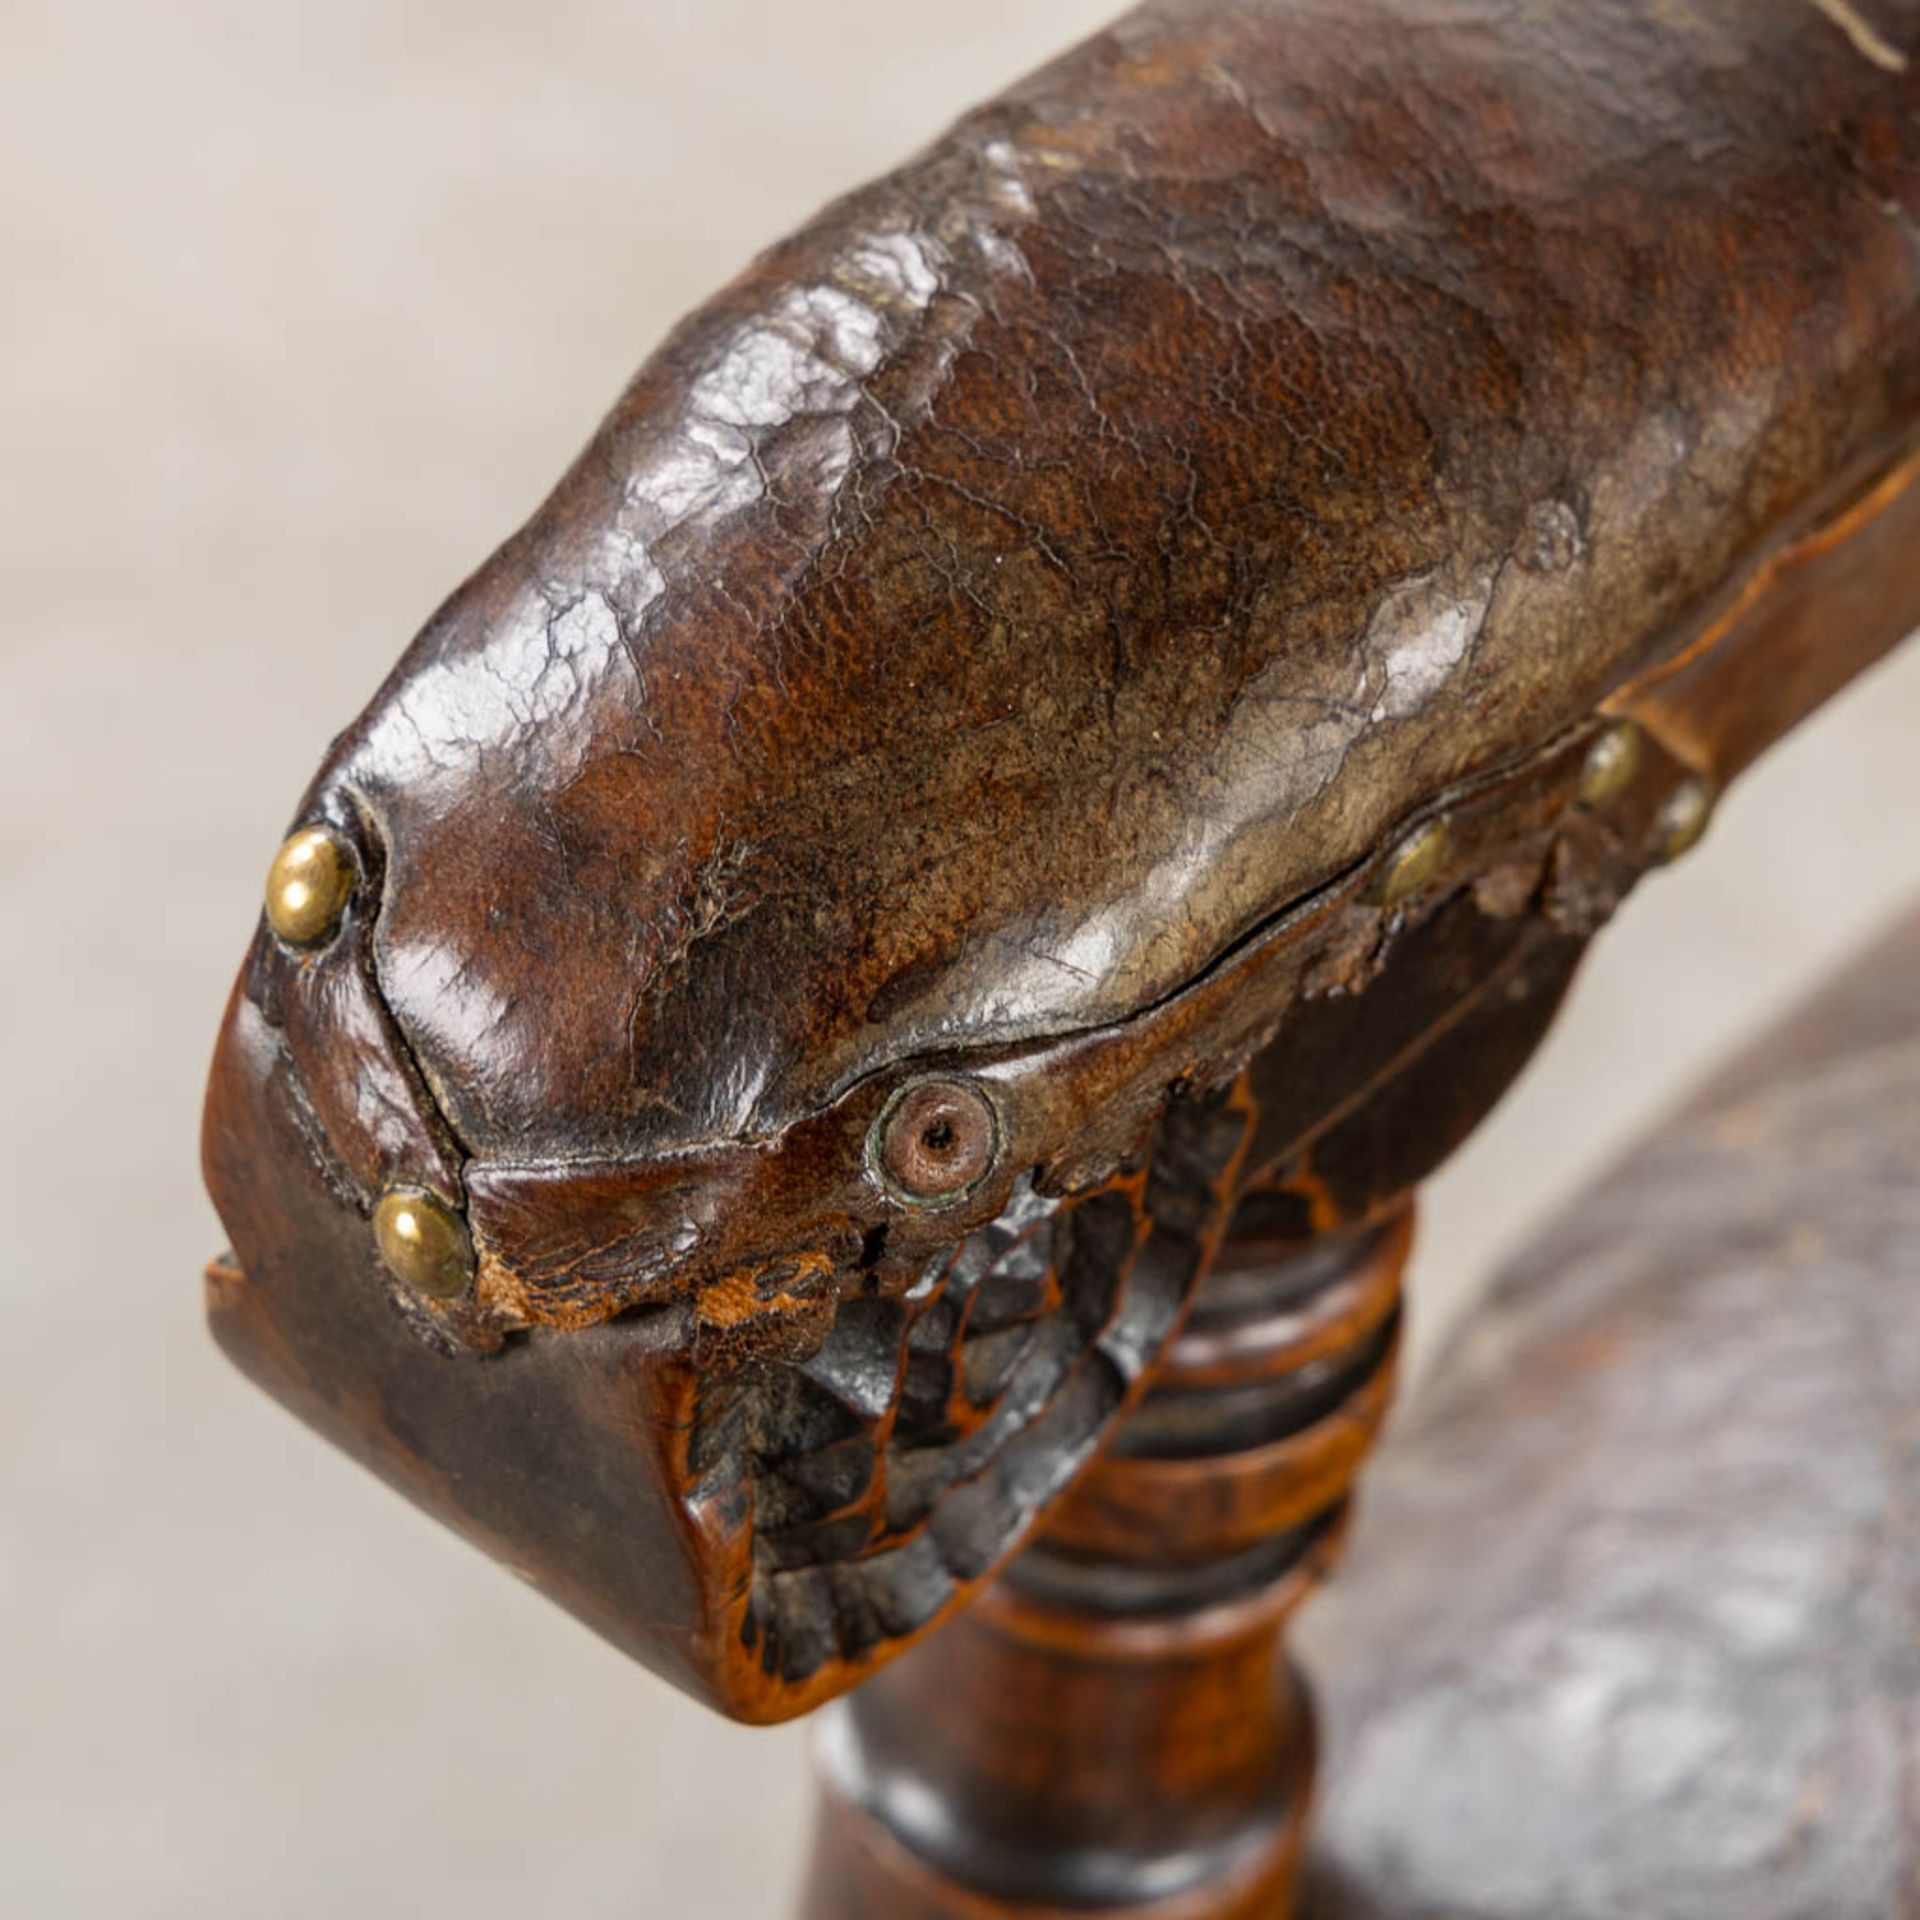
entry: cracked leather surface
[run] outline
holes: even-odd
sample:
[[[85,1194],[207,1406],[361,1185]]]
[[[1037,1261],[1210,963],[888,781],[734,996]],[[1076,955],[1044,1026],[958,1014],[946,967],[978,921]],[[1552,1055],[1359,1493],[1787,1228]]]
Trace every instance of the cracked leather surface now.
[[[1583,714],[1825,481],[1910,416],[1920,384],[1916,76],[1877,72],[1813,5],[1292,1],[1147,7],[971,117],[904,169],[834,206],[683,324],[648,363],[542,511],[430,623],[323,776],[366,806],[388,862],[377,977],[453,1127],[471,1151],[525,1157],[654,1152],[777,1130],[881,1062],[1104,1024],[1168,993],[1264,916],[1360,859],[1412,803],[1524,752]],[[1920,10],[1886,0],[1881,31],[1920,39]]]
[[[437,613],[315,779],[298,819],[325,824],[356,882],[323,946],[257,937],[215,1057],[203,1161],[235,1254],[210,1270],[213,1325],[237,1360],[314,1424],[639,1657],[741,1718],[781,1718],[849,1687],[977,1590],[1124,1415],[1249,1193],[1278,1235],[1344,1230],[1389,1209],[1477,1124],[1537,1043],[1585,943],[1660,850],[1666,807],[1706,791],[1899,636],[1919,493],[1920,120],[1913,77],[1877,66],[1812,5],[1272,1],[1147,7],[978,112],[897,173],[833,206],[683,323],[646,365],[546,505]],[[964,1080],[993,1152],[966,1189],[922,1206],[878,1176],[891,1102],[931,1069]],[[429,1296],[381,1252],[369,1216],[418,1188],[473,1256],[459,1287]],[[1635,726],[1637,773],[1600,808],[1585,793],[1590,752],[1613,714]],[[1384,886],[1412,829],[1438,851],[1410,892]],[[1844,632],[1818,631],[1838,570],[1859,583]]]

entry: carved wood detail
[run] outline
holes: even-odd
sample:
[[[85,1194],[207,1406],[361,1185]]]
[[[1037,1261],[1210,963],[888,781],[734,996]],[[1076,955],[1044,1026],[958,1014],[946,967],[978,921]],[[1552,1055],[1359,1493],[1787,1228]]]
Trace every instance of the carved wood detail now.
[[[818,1743],[825,1795],[805,1909],[807,1920],[977,1920],[982,1914],[1134,1916],[1134,1920],[1246,1920],[1288,1912],[1311,1790],[1314,1722],[1304,1686],[1284,1654],[1284,1625],[1339,1552],[1351,1486],[1391,1397],[1411,1211],[1403,1208],[1371,1226],[1303,1245],[1244,1230],[1230,1237],[1142,1404],[1056,1507],[1038,1538],[963,1617],[825,1715]]]

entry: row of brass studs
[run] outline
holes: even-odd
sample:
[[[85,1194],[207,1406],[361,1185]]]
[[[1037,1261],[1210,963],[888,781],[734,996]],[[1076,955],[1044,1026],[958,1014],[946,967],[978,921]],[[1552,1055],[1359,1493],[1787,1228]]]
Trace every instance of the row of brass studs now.
[[[396,1280],[434,1300],[452,1300],[466,1292],[476,1269],[471,1239],[460,1213],[425,1188],[397,1184],[382,1194],[372,1211],[373,1239],[380,1259]],[[358,880],[358,866],[344,838],[328,826],[316,825],[298,830],[279,848],[268,874],[265,896],[266,923],[277,938],[292,949],[311,950],[327,944],[337,933]]]
[[[869,1158],[894,1196],[925,1206],[963,1196],[982,1180],[993,1159],[997,1132],[990,1106],[969,1084],[942,1081],[913,1084],[890,1102],[877,1127]],[[460,1213],[423,1187],[399,1184],[384,1192],[372,1211],[373,1236],[380,1260],[399,1282],[435,1300],[453,1300],[468,1290],[476,1267],[471,1239]],[[333,829],[318,825],[297,830],[282,846],[268,872],[265,915],[274,934],[289,947],[312,950],[336,934],[358,877],[351,849]],[[1417,825],[1394,849],[1367,890],[1371,903],[1389,910],[1415,898],[1440,874],[1451,848],[1451,829],[1443,814]],[[1576,790],[1577,803],[1593,810],[1607,807],[1629,790],[1642,762],[1641,734],[1631,721],[1606,725],[1590,746]],[[1701,839],[1712,812],[1715,792],[1707,780],[1694,775],[1673,789],[1657,817],[1649,850],[1658,863],[1675,859]]]
[[[1421,823],[1401,840],[1370,883],[1366,896],[1372,905],[1391,909],[1417,896],[1438,875],[1451,848],[1451,832],[1444,814]],[[1591,744],[1575,791],[1577,804],[1598,811],[1620,798],[1631,786],[1643,759],[1641,731],[1631,720],[1608,723]],[[1691,775],[1669,794],[1657,814],[1649,846],[1650,855],[1656,864],[1669,863],[1694,846],[1706,831],[1717,796],[1712,783],[1703,776]]]

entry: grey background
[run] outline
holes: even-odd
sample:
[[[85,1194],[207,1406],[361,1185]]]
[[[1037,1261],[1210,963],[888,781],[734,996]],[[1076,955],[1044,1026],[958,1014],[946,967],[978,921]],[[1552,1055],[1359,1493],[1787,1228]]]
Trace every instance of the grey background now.
[[[800,1734],[737,1732],[685,1704],[306,1436],[220,1364],[197,1323],[197,1267],[219,1242],[194,1166],[199,1076],[267,861],[312,763],[428,610],[534,503],[665,323],[825,197],[906,153],[964,105],[1099,22],[1107,0],[980,0],[928,10],[844,0],[488,6],[439,0],[11,1],[0,13],[0,903],[4,1339],[0,1341],[0,1914],[31,1916],[740,1915],[777,1914],[805,1826]],[[1701,853],[1649,885],[1599,949],[1557,1036],[1506,1109],[1431,1194],[1415,1311],[1423,1353],[1501,1251],[1715,1052],[1851,944],[1920,880],[1920,650],[1908,650],[1782,751],[1730,802]]]

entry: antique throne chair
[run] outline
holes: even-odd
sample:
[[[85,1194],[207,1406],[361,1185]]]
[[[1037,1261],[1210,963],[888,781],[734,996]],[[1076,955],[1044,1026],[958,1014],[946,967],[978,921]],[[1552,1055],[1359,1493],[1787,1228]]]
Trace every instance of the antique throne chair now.
[[[1156,0],[1005,94],[766,254],[670,334],[542,508],[430,620],[299,800],[218,1042],[204,1163],[232,1248],[209,1269],[211,1321],[236,1361],[307,1420],[663,1676],[741,1720],[821,1714],[821,1831],[804,1903],[813,1920],[1080,1913],[1200,1920],[1292,1912],[1314,1795],[1315,1714],[1285,1629],[1343,1547],[1353,1485],[1391,1398],[1415,1189],[1496,1103],[1545,1030],[1587,945],[1645,872],[1687,852],[1731,779],[1920,619],[1920,0],[1243,0]],[[1670,1757],[1590,1647],[1605,1629],[1651,1688],[1714,1659],[1712,1602],[1764,1601],[1677,1547],[1678,1517],[1745,1457],[1743,1369],[1788,1369],[1814,1241],[1714,1293],[1665,1200],[1631,1173],[1569,1231],[1581,1252],[1617,1210],[1644,1272],[1593,1253],[1500,1300],[1450,1392],[1395,1445],[1348,1609],[1323,1607],[1332,1722],[1353,1735],[1332,1780],[1315,1902],[1377,1914],[1703,1912],[1717,1857],[1657,1792]],[[1812,1606],[1781,1624],[1777,1743],[1741,1727],[1735,1669],[1700,1680],[1691,1752],[1809,1753],[1902,1642],[1884,1630],[1837,1663]],[[1831,1840],[1856,1774],[1793,1801],[1700,1797],[1701,1822],[1838,1865],[1798,1912],[1880,1911]],[[1758,1150],[1730,1166],[1774,1209],[1806,1187]],[[1858,1766],[1895,1778],[1898,1743],[1875,1721]],[[1498,1856],[1516,1781],[1538,1835]],[[1889,1367],[1901,1346],[1893,1283],[1873,1295]],[[1777,1488],[1781,1553],[1817,1505]],[[1825,1311],[1868,1287],[1860,1251]]]

